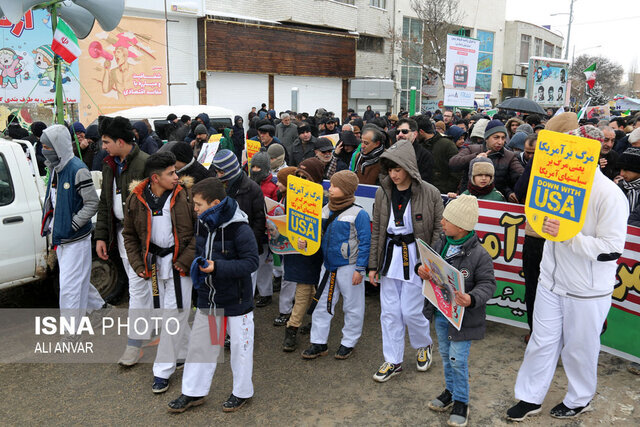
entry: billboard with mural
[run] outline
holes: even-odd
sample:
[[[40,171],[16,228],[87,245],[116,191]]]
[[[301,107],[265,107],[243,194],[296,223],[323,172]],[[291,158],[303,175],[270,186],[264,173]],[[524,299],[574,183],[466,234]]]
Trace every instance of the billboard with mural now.
[[[478,57],[480,41],[476,39],[448,34],[447,39],[447,47],[445,81],[444,102],[445,106],[454,106],[473,107],[476,83],[476,75],[478,64]]]
[[[532,57],[529,60],[529,71],[527,79],[527,84],[526,97],[533,100],[543,107],[562,107],[565,103],[567,94],[567,89],[569,61],[554,58]]]
[[[119,25],[112,32],[106,32],[96,25],[88,37],[78,42],[83,53],[79,59],[80,71],[85,92],[81,95],[79,116],[82,123],[89,123],[100,115],[138,106],[167,104],[167,63],[165,41],[165,21],[156,19],[123,17]]]

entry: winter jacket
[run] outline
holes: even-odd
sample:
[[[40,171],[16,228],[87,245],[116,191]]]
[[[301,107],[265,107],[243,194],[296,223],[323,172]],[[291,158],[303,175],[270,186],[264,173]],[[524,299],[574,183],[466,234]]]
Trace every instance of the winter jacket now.
[[[179,177],[183,177],[186,176],[194,178],[194,183],[200,182],[202,180],[213,176],[208,169],[201,164],[194,158],[186,166],[181,169],[176,171]]]
[[[619,155],[615,151],[611,150],[606,155],[599,157],[606,159],[607,163],[605,167],[601,169],[602,173],[608,178],[612,180],[619,174],[620,170],[617,166]]]
[[[273,181],[273,176],[270,172],[269,175],[260,183],[260,187],[262,192],[264,196],[269,198],[273,200],[277,200],[278,187]]]
[[[432,153],[425,148],[416,140],[413,145],[415,151],[416,159],[421,178],[425,181],[429,183],[433,184],[434,168],[434,159]]]
[[[149,182],[149,178],[142,181],[132,181],[129,189],[131,193],[126,202],[126,207],[123,232],[124,244],[129,262],[132,268],[137,274],[144,273],[146,279],[151,277],[151,266],[147,263],[150,245],[152,220],[151,211],[142,192]],[[189,178],[176,186],[170,197],[171,220],[175,245],[173,255],[173,263],[178,265],[185,273],[181,273],[182,277],[189,272],[195,254],[194,225],[196,218],[191,198],[187,190],[194,183]]]
[[[514,192],[515,184],[523,173],[524,169],[518,160],[516,153],[503,148],[499,151],[490,153],[487,157],[493,162],[495,171],[494,177],[496,189],[502,193],[507,198]],[[473,144],[460,150],[460,152],[449,161],[449,165],[452,170],[459,171],[464,171],[461,183],[461,188],[467,188],[468,182],[468,169],[470,161],[477,157],[479,153],[489,151],[485,143],[481,144]]]
[[[238,114],[234,118],[233,134],[231,138],[232,138],[234,147],[233,151],[237,158],[240,163],[242,158],[242,153],[245,147],[245,132],[243,126],[238,125],[238,121],[242,119]]]
[[[364,168],[364,172],[363,174],[362,169],[358,163],[360,160],[360,153],[358,153],[354,163],[355,172],[359,180],[359,184],[374,185],[379,185],[380,180],[382,172],[381,168],[380,161],[377,162]]]
[[[116,162],[112,155],[104,158],[102,172],[102,182],[99,206],[96,226],[94,234],[95,239],[107,242],[107,247],[110,249],[115,241],[116,229],[115,225],[117,220],[113,213],[113,192],[114,176],[117,186],[121,190],[122,206],[122,211],[126,213],[126,201],[129,195],[129,187],[132,181],[142,180],[144,176],[145,163],[149,155],[141,151],[137,145],[133,144],[132,149],[125,159],[123,170],[119,174]]]
[[[222,134],[222,138],[221,136],[218,150],[225,149],[227,149],[233,152],[234,152],[235,148],[234,143],[232,139],[231,134],[232,129],[228,128],[224,128]]]
[[[197,308],[224,308],[224,316],[239,316],[251,312],[253,308],[253,285],[250,275],[258,269],[259,259],[257,244],[249,226],[247,216],[233,199],[227,197],[218,205],[208,210],[198,217],[196,232],[196,256],[214,262],[214,271],[210,274],[206,274],[203,282],[194,281],[194,287],[197,291]]]
[[[285,148],[288,153],[290,158],[292,158],[293,153],[292,151],[294,142],[298,137],[297,126],[292,123],[288,126],[285,126],[281,121],[276,127],[276,131],[275,135],[281,142]]]
[[[266,222],[264,196],[259,185],[250,179],[245,173],[240,173],[242,174],[227,186],[227,195],[235,200],[238,204],[240,208],[248,217],[249,224],[254,233],[258,247],[260,252],[262,252],[262,243],[267,241],[266,232]]]
[[[287,160],[287,164],[297,167],[302,161],[315,156],[314,147],[317,140],[316,136],[311,136],[311,139],[306,143],[302,143],[299,137],[294,140],[292,148],[292,154],[291,159]]]
[[[540,268],[539,286],[543,286],[556,294],[574,298],[596,298],[611,295],[616,281],[617,261],[624,249],[627,232],[627,219],[629,215],[629,203],[619,187],[597,170],[595,176],[587,208],[585,221],[582,230],[572,238],[562,242],[546,241]]]
[[[433,156],[433,177],[431,183],[443,194],[450,192],[456,192],[461,178],[461,173],[453,171],[450,167],[449,161],[454,156],[458,154],[458,149],[454,142],[449,139],[444,137],[437,132],[433,137],[427,140],[419,141]]]
[[[472,296],[472,305],[465,308],[462,325],[459,331],[449,323],[448,328],[448,340],[453,341],[479,340],[484,338],[486,327],[486,303],[494,294],[496,287],[496,280],[494,274],[493,261],[488,253],[480,243],[479,238],[475,235],[462,244],[461,252],[445,260],[464,275],[464,292]],[[425,298],[423,312],[426,318],[431,320],[438,309]],[[443,249],[447,238],[443,233],[440,239],[433,248],[439,255]]]
[[[421,239],[432,246],[439,237],[442,229],[440,222],[442,218],[443,204],[441,196],[437,188],[421,179],[415,159],[415,151],[410,143],[401,141],[392,146],[383,153],[381,157],[390,159],[407,171],[412,178],[411,191],[411,210],[413,222],[414,237]],[[387,174],[381,181],[380,188],[376,191],[373,210],[373,226],[369,262],[369,268],[376,271],[383,266],[384,252],[387,240],[387,228],[391,212],[391,196],[393,183]]]
[[[476,196],[478,200],[482,200],[499,201],[504,202],[505,200],[504,196],[498,191],[494,188],[491,192],[485,195],[481,196]],[[472,194],[468,191],[470,190],[465,190],[462,194],[466,195],[470,195]]]
[[[284,146],[279,139],[274,136],[272,140],[269,145],[269,146],[273,144],[278,144]],[[289,156],[287,150],[285,146],[285,163],[289,164]],[[261,143],[261,147],[260,151],[267,151],[268,147]],[[255,141],[259,141],[259,136],[257,136],[248,139]]]
[[[152,154],[156,152],[159,148],[155,139],[149,135],[149,132],[146,124],[142,121],[138,121],[133,123],[133,127],[137,130],[138,134],[138,145],[142,151],[148,154]]]
[[[328,271],[333,271],[338,268],[347,265],[354,265],[363,275],[368,265],[371,234],[370,218],[366,211],[357,205],[353,205],[339,215],[331,222],[323,233],[321,247],[325,266]],[[322,209],[322,216],[323,226],[333,213],[327,205]]]

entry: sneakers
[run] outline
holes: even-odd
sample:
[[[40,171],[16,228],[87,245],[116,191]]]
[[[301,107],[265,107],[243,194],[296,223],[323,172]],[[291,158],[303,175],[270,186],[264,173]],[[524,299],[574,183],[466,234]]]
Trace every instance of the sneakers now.
[[[185,412],[188,408],[198,406],[204,403],[204,397],[194,397],[188,396],[181,394],[178,398],[172,401],[168,405],[168,411],[172,413],[180,413]]]
[[[526,402],[521,400],[507,411],[507,419],[513,421],[523,421],[526,417],[535,415],[541,412],[541,405]]]
[[[417,371],[424,372],[428,370],[432,363],[432,347],[430,344],[429,346],[420,348],[417,351]]]
[[[255,304],[257,308],[258,307],[265,307],[271,304],[272,302],[272,296],[259,296]]]
[[[557,405],[551,409],[550,414],[552,417],[561,419],[566,418],[572,418],[586,412],[592,411],[593,409],[590,404],[590,402],[584,407],[573,408],[573,409],[569,408],[561,402],[561,403]]]
[[[285,337],[283,343],[283,351],[287,352],[291,352],[295,350],[296,346],[296,337],[298,328],[292,327],[287,327],[285,330]]]
[[[328,346],[325,344],[316,344],[312,343],[310,347],[302,352],[302,358],[307,359],[314,359],[320,356],[324,356],[328,354]]]
[[[272,282],[273,292],[279,292],[281,289],[282,280],[282,276],[276,277],[277,276],[273,276]]]
[[[452,426],[463,427],[467,425],[468,417],[468,405],[462,402],[458,401],[454,401],[452,410],[447,425]]]
[[[152,392],[156,394],[160,394],[165,392],[168,390],[169,386],[169,379],[166,379],[154,376],[154,381],[152,387]]]
[[[274,319],[274,323],[273,321],[274,326],[285,326],[290,317],[290,314],[284,314],[280,313],[280,315],[276,318]]]
[[[373,376],[374,381],[379,382],[386,382],[392,377],[402,372],[402,364],[393,364],[388,362],[384,362],[377,372]]]
[[[226,334],[224,344],[224,348],[226,349],[230,349],[231,344],[230,335],[228,334]]]
[[[428,403],[428,407],[432,410],[439,412],[443,412],[447,410],[453,403],[452,395],[449,390],[445,389],[437,398],[433,400]]]
[[[142,358],[143,352],[141,348],[135,346],[127,345],[123,354],[118,362],[119,365],[127,367],[134,366]]]
[[[250,398],[241,398],[234,396],[232,393],[229,398],[223,404],[223,412],[234,412],[238,410],[248,402]]]
[[[340,345],[335,355],[335,359],[344,360],[350,357],[353,352],[353,347],[347,347],[343,345]]]

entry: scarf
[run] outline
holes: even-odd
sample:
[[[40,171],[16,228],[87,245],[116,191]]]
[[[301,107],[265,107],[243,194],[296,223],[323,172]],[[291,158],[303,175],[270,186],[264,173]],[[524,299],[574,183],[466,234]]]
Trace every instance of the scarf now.
[[[630,211],[633,211],[640,201],[640,178],[636,179],[636,180],[629,182],[622,180],[621,185],[624,192],[629,201]]]
[[[280,155],[280,156],[273,158],[270,159],[270,166],[271,170],[275,172],[281,168],[287,166],[284,164],[285,160],[285,154]]]
[[[337,164],[338,158],[334,155],[332,155],[332,157],[325,169],[324,178],[326,179],[330,179],[335,173],[337,168]]]
[[[152,192],[150,183],[145,186],[143,193],[145,199],[152,213],[152,216],[162,216],[162,211],[168,197],[172,194],[173,190],[166,190],[161,196],[157,196]]]
[[[355,203],[355,195],[348,195],[350,196],[334,197],[329,197],[328,207],[332,212],[336,212],[347,208]]]
[[[475,235],[475,231],[471,230],[467,235],[460,239],[454,239],[449,236],[446,236],[446,242],[440,254],[443,258],[444,259],[450,246],[459,246],[463,244],[467,241],[473,236]]]
[[[391,202],[394,215],[395,226],[399,227],[403,227],[404,225],[403,217],[406,210],[408,204],[411,198],[411,186],[407,190],[399,191],[395,185],[393,185],[392,192]]]
[[[484,187],[481,187],[477,186],[471,182],[469,182],[468,185],[468,189],[469,193],[477,198],[479,198],[488,194],[492,192],[495,186],[495,183],[493,182]]]
[[[378,162],[382,153],[384,152],[384,145],[381,143],[380,145],[367,154],[360,152],[360,156],[357,162],[359,164],[355,167],[360,169],[360,173],[364,175],[364,170],[365,168]]]

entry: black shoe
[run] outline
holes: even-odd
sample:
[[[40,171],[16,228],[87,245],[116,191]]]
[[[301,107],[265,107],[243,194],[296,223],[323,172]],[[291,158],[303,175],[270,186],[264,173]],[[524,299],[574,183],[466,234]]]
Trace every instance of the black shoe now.
[[[521,400],[507,411],[507,419],[513,421],[523,421],[526,417],[535,415],[539,413],[541,409],[541,405],[526,402]]]
[[[437,398],[433,400],[428,403],[428,407],[432,410],[439,412],[443,412],[447,410],[453,403],[452,394],[448,389],[445,389]]]
[[[550,410],[550,415],[555,418],[572,418],[577,416],[583,413],[588,412],[593,410],[589,402],[586,406],[582,407],[572,408],[568,408],[564,403],[560,403]]]
[[[172,401],[168,405],[168,411],[174,413],[180,413],[185,412],[188,408],[201,405],[204,401],[204,397],[192,397],[181,394],[178,398]]]
[[[230,349],[231,342],[230,341],[230,335],[227,334],[225,337],[224,346],[225,349]]]
[[[349,358],[353,352],[353,347],[347,347],[343,345],[340,345],[335,355],[335,359],[343,360]]]
[[[283,344],[283,351],[287,352],[291,352],[295,350],[296,346],[296,337],[298,328],[292,327],[287,327],[285,330],[285,336]]]
[[[276,318],[274,319],[274,323],[273,321],[274,326],[285,326],[288,321],[290,317],[290,314],[284,314],[280,313],[280,315]]]
[[[167,391],[169,387],[169,379],[165,379],[158,377],[154,377],[154,381],[152,387],[152,392],[156,394],[158,394],[163,393]]]
[[[273,290],[274,294],[275,292],[279,292],[281,289],[282,278],[281,276],[279,277],[274,276],[272,282]]]
[[[299,328],[299,332],[303,335],[307,335],[310,334],[311,329],[312,325],[311,320],[308,324]]]
[[[231,394],[229,398],[223,404],[223,412],[234,412],[238,410],[247,403],[250,398],[239,398]]]
[[[314,359],[320,356],[324,356],[328,354],[328,346],[325,344],[313,344],[312,342],[312,346],[302,352],[302,358],[307,359]]]
[[[259,296],[255,304],[257,308],[258,307],[265,307],[271,304],[272,300],[272,296]]]
[[[463,427],[467,425],[468,419],[468,404],[458,401],[454,401],[452,410],[449,419],[447,423],[448,426]]]

